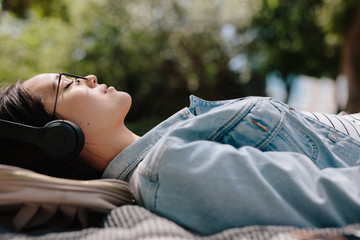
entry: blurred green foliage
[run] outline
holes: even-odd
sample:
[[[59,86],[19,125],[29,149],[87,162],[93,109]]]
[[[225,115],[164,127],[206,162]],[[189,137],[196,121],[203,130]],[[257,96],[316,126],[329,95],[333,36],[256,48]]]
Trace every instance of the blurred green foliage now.
[[[307,0],[303,1],[297,0],[263,0],[263,7],[253,17],[252,23],[249,28],[256,32],[256,37],[253,41],[249,55],[256,57],[261,53],[260,59],[260,63],[256,70],[263,72],[274,70],[281,72],[285,76],[291,74],[304,74],[317,77],[326,76],[326,77],[335,78],[339,75],[339,66],[342,44],[346,35],[348,25],[357,8],[358,0],[348,0],[344,1],[334,0]]]
[[[336,76],[339,72],[338,66],[341,46],[348,22],[356,6],[356,0],[218,0],[80,0],[3,0],[1,4],[0,27],[0,83],[9,83],[20,79],[24,80],[43,72],[68,72],[80,75],[95,74],[99,81],[113,86],[117,89],[129,92],[133,98],[133,106],[127,118],[129,122],[137,121],[141,123],[140,132],[144,132],[158,122],[188,104],[188,95],[193,94],[208,99],[222,99],[240,97],[247,95],[264,95],[265,75],[272,71],[280,71],[285,78],[291,74],[308,74],[314,76]]]

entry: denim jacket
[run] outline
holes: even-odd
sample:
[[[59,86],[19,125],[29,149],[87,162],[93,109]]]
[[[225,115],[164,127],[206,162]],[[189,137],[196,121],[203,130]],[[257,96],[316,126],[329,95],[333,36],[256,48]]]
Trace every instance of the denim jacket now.
[[[103,178],[115,178],[129,181],[135,195],[137,202],[150,210],[200,234],[211,234],[230,228],[254,225],[291,225],[301,227],[336,227],[360,221],[360,143],[341,132],[311,118],[274,99],[269,98],[253,97],[231,100],[210,102],[191,96],[191,104],[189,108],[184,108],[157,126],[127,148],[111,161],[103,174]]]

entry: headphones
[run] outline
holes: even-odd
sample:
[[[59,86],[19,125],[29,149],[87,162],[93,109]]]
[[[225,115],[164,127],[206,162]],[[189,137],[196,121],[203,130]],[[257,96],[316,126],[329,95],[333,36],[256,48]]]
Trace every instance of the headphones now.
[[[33,144],[40,148],[45,155],[50,159],[56,162],[64,162],[80,153],[84,145],[84,135],[81,129],[75,123],[65,120],[55,120],[48,123],[43,127],[36,127],[18,123],[0,119],[0,137],[16,140]]]

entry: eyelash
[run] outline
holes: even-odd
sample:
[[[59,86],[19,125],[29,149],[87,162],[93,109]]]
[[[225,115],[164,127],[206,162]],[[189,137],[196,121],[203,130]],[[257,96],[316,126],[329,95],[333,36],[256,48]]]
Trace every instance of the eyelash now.
[[[64,87],[64,89],[68,89],[73,82],[73,81],[69,83]]]
[[[65,86],[64,89],[68,89],[70,86],[71,85],[75,82],[79,84],[80,82],[80,80],[78,79],[76,79],[72,81]]]

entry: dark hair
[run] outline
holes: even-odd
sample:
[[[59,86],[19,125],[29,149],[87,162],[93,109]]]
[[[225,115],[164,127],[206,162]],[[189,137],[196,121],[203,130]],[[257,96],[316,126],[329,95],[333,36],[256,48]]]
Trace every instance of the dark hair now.
[[[0,164],[16,166],[32,170],[36,172],[56,177],[76,179],[92,179],[101,177],[101,173],[95,170],[86,164],[78,157],[75,158],[65,163],[56,164],[45,157],[43,153],[34,145],[18,141],[8,139],[0,138]],[[52,116],[53,115],[46,111],[41,95],[31,94],[23,87],[20,81],[19,81],[14,84],[0,89],[0,118],[2,119],[29,125],[39,127],[41,127],[53,120]]]

